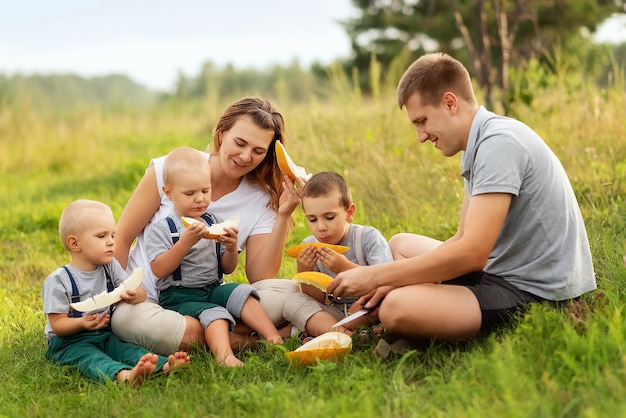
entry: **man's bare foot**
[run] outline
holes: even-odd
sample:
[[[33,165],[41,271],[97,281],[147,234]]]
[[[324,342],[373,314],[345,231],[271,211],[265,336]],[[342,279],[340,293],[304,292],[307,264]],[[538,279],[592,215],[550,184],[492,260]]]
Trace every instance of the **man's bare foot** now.
[[[183,351],[179,351],[168,356],[168,361],[163,365],[162,370],[163,372],[168,373],[176,369],[186,365],[190,363],[190,359],[187,353]]]
[[[231,353],[230,353],[225,356],[225,357],[221,359],[217,359],[219,365],[225,367],[237,367],[244,366],[245,364]]]
[[[155,354],[147,353],[139,360],[133,369],[129,370],[121,370],[116,377],[118,382],[128,382],[136,386],[141,385],[146,377],[154,373],[156,369],[159,357]]]

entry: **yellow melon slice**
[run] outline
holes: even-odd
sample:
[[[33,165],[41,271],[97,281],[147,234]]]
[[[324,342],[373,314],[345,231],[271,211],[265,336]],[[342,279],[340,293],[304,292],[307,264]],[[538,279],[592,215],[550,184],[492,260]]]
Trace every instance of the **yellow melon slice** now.
[[[342,254],[348,251],[350,248],[346,246],[335,245],[317,242],[307,243],[297,245],[290,247],[286,250],[289,257],[297,258],[301,251],[308,247],[316,247],[314,248],[326,247],[332,249],[338,253]]]
[[[70,304],[71,308],[77,311],[84,312],[91,312],[106,308],[108,306],[118,302],[121,300],[121,295],[127,290],[134,290],[141,284],[143,277],[143,267],[138,267],[133,270],[132,274],[111,292],[102,292],[83,301]]]
[[[288,360],[295,364],[308,365],[314,364],[319,360],[333,360],[341,357],[352,350],[352,338],[341,332],[327,332],[317,337],[293,351],[285,353]]]
[[[288,176],[291,180],[295,182],[297,177],[301,177],[308,180],[312,175],[306,172],[305,168],[302,167],[295,164],[288,154],[286,150],[280,141],[275,141],[275,149],[277,161],[279,168],[283,174]]]
[[[198,220],[194,218],[186,217],[181,217],[181,221],[185,227],[189,227],[193,223],[201,223],[207,227],[207,231],[203,238],[210,239],[216,239],[225,233],[225,228],[231,228],[239,226],[240,218],[238,214],[232,218],[226,220],[220,223],[214,224],[208,227],[203,220]]]
[[[333,281],[332,277],[324,273],[312,271],[307,271],[301,272],[293,276],[292,280],[301,283],[312,285],[325,292],[329,284]]]

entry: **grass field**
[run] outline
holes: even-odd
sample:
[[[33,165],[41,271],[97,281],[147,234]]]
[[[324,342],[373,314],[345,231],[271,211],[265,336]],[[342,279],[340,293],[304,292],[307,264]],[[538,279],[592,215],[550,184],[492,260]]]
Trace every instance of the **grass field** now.
[[[514,328],[469,344],[432,344],[426,351],[412,352],[399,359],[383,364],[372,355],[372,343],[355,343],[353,352],[340,362],[323,362],[305,369],[289,365],[282,353],[262,348],[242,354],[247,367],[235,370],[220,369],[206,352],[193,353],[191,367],[167,377],[158,376],[139,388],[91,384],[74,371],[46,361],[41,286],[48,273],[69,260],[58,239],[57,222],[64,205],[77,198],[93,198],[109,203],[118,217],[149,160],[183,144],[203,149],[210,140],[211,127],[226,103],[201,103],[136,112],[132,111],[109,113],[93,107],[61,115],[35,113],[28,108],[0,107],[0,209],[0,416],[223,417],[414,417],[626,417],[626,327],[624,309],[626,273],[622,258],[625,252],[626,141],[625,96],[622,88],[569,92],[558,88],[536,93],[532,108],[515,106],[515,115],[537,130],[560,157],[570,177],[580,203],[590,237],[599,290],[567,311],[538,306]],[[355,222],[376,225],[387,238],[400,231],[417,232],[445,239],[455,232],[462,191],[458,156],[446,160],[430,145],[420,145],[404,114],[398,110],[390,91],[376,101],[348,96],[327,103],[279,104],[287,122],[288,147],[294,160],[311,171],[334,170],[343,174],[350,184],[358,207]],[[297,223],[287,245],[298,243],[308,232],[298,208]],[[291,277],[295,271],[295,261],[286,257],[279,276]],[[228,280],[244,280],[239,269]],[[287,349],[296,348],[296,339],[287,341]]]

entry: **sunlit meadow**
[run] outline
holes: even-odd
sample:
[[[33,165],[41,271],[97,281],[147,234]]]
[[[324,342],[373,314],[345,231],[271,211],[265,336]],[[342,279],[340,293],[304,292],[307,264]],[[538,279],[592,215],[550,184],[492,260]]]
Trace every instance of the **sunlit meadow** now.
[[[202,351],[193,354],[191,367],[171,375],[154,377],[139,388],[112,384],[101,386],[86,381],[75,370],[56,366],[45,359],[41,289],[46,274],[68,261],[57,236],[57,220],[65,204],[80,197],[108,202],[118,217],[150,159],[183,144],[203,150],[211,140],[211,128],[228,102],[212,100],[191,104],[163,106],[149,110],[106,111],[93,106],[62,114],[0,105],[0,196],[0,241],[0,417],[43,416],[292,417],[296,416],[389,417],[431,416],[450,417],[597,417],[626,415],[626,327],[624,311],[625,266],[626,122],[622,115],[626,105],[623,87],[569,89],[558,83],[549,89],[536,91],[532,105],[513,105],[512,113],[538,131],[561,159],[577,194],[588,229],[596,270],[599,290],[568,310],[537,307],[514,328],[468,344],[433,344],[426,350],[413,352],[385,364],[372,355],[373,341],[355,342],[353,352],[341,361],[320,363],[310,367],[295,367],[286,361],[282,352],[261,347],[241,354],[247,367],[231,371],[217,367],[211,356]],[[346,86],[329,102],[277,103],[287,122],[287,146],[293,159],[310,171],[335,170],[346,176],[358,207],[355,222],[376,225],[387,238],[400,231],[416,232],[444,239],[455,233],[462,193],[458,156],[446,159],[430,144],[420,144],[404,113],[397,108],[391,88],[367,99]],[[298,243],[308,232],[299,209],[288,245]],[[295,271],[295,261],[286,257],[279,276],[289,278]],[[245,280],[240,269],[227,280]],[[294,349],[299,342],[291,338],[285,348]]]

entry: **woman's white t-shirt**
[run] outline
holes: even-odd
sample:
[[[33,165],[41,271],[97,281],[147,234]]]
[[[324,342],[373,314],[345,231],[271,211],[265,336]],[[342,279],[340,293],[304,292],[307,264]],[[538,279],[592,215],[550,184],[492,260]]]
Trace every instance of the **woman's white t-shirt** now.
[[[215,215],[219,219],[223,220],[240,215],[238,242],[241,252],[245,249],[248,237],[253,235],[270,233],[275,223],[277,213],[267,206],[270,198],[269,194],[256,185],[251,183],[244,177],[237,189],[210,203],[207,212]],[[147,290],[147,298],[153,301],[158,301],[158,294],[155,287],[156,278],[152,273],[145,248],[144,229],[137,238],[135,243],[130,250],[127,270],[130,274],[135,267],[144,267],[144,277],[142,285]],[[158,191],[161,198],[160,206],[151,219],[151,223],[168,215],[173,209],[173,204],[163,192],[163,165],[166,155],[151,160],[149,167],[154,166],[156,175]],[[208,161],[210,157],[209,153],[204,153]]]

